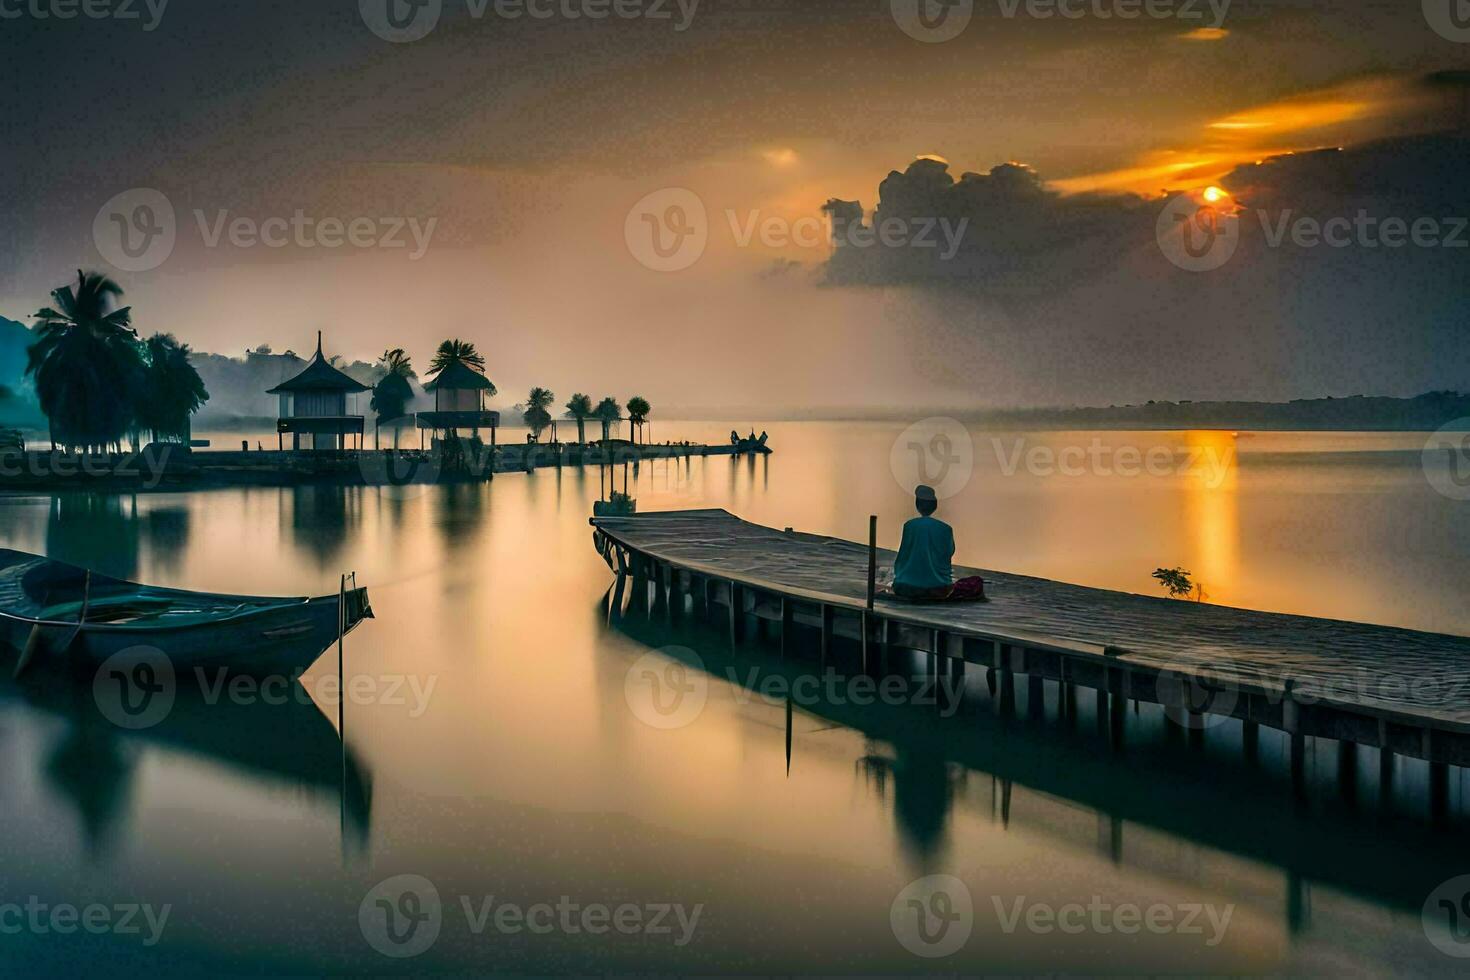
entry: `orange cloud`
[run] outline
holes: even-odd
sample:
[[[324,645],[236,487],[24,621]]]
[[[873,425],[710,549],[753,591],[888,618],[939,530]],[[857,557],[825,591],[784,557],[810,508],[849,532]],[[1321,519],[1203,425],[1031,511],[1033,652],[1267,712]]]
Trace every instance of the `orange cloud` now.
[[[1064,193],[1109,192],[1133,192],[1151,196],[1165,190],[1195,190],[1216,182],[1238,166],[1285,153],[1328,146],[1338,146],[1428,128],[1435,97],[1432,92],[1404,78],[1377,78],[1352,82],[1323,91],[1294,96],[1243,109],[1218,118],[1202,120],[1193,138],[1179,145],[1154,151],[1123,167],[1050,182],[1050,186]]]

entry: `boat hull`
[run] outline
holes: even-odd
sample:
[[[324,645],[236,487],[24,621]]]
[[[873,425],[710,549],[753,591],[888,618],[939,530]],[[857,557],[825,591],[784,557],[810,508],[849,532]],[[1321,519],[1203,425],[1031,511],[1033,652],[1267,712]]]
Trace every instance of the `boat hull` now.
[[[92,669],[122,652],[156,651],[167,657],[177,676],[201,670],[212,676],[224,667],[230,674],[260,678],[297,675],[314,663],[339,635],[339,597],[326,596],[265,606],[223,619],[176,625],[155,625],[144,622],[117,624],[64,623],[46,622],[0,613],[0,639],[17,654],[31,648],[31,658],[64,659],[75,666]],[[345,633],[372,615],[365,589],[351,589],[346,595]]]

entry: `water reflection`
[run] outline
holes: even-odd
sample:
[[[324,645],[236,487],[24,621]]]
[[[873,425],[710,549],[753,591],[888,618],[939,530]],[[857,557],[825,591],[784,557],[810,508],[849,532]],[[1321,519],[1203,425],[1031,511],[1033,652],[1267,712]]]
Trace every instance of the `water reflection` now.
[[[135,579],[139,561],[138,499],[136,495],[123,496],[94,493],[72,493],[51,496],[46,525],[46,555],[57,560],[86,565],[97,571],[122,579]]]
[[[920,704],[855,704],[849,699],[805,700],[794,709],[798,725],[803,717],[852,729],[864,736],[864,751],[850,762],[862,786],[891,810],[895,833],[915,875],[943,868],[957,807],[989,816],[1007,829],[1014,825],[1092,847],[1112,862],[1189,882],[1197,879],[1202,865],[1213,865],[1211,879],[1225,882],[1261,863],[1276,870],[1282,923],[1291,933],[1310,927],[1311,884],[1328,886],[1414,914],[1447,870],[1470,861],[1463,806],[1442,829],[1430,826],[1421,762],[1398,759],[1407,776],[1392,781],[1391,796],[1382,806],[1348,805],[1344,782],[1354,785],[1370,765],[1342,767],[1337,742],[1312,738],[1313,790],[1306,799],[1293,799],[1280,733],[1261,731],[1247,748],[1239,724],[1227,723],[1201,737],[1184,737],[1150,704],[1112,715],[1085,691],[1069,699],[1053,681],[997,690],[990,671],[970,665],[957,711],[949,719]],[[789,645],[784,659],[778,643],[753,643],[732,652],[725,632],[702,621],[697,605],[669,604],[656,585],[650,602],[639,602],[640,584],[630,579],[605,595],[600,607],[609,629],[705,672],[712,686],[747,677],[752,669],[791,680],[820,672],[814,634]],[[889,672],[923,671],[922,661],[894,652]],[[860,667],[860,653],[845,643],[837,664],[850,675]],[[1095,817],[1079,830],[1075,816],[1080,808]],[[1375,757],[1374,750],[1359,746],[1354,753]]]
[[[318,569],[335,569],[340,562],[344,546],[350,535],[360,527],[363,488],[320,484],[309,484],[289,489],[290,506],[282,509],[287,521],[282,537],[312,559]]]
[[[54,664],[33,666],[19,679],[11,679],[12,662],[0,663],[0,701],[20,701],[32,709],[64,724],[39,761],[44,781],[76,813],[87,853],[92,862],[103,862],[125,844],[129,835],[128,821],[141,758],[151,750],[163,749],[219,765],[266,793],[289,788],[320,806],[338,809],[342,821],[344,850],[363,851],[370,839],[372,792],[370,772],[350,746],[344,749],[334,726],[301,686],[294,681],[277,696],[233,697],[220,691],[210,694],[182,676],[173,706],[164,719],[153,727],[132,731],[119,729],[102,715],[92,695],[92,673]]]
[[[180,571],[189,542],[191,511],[186,507],[151,507],[145,514],[145,531],[150,559],[154,565],[172,576]]]

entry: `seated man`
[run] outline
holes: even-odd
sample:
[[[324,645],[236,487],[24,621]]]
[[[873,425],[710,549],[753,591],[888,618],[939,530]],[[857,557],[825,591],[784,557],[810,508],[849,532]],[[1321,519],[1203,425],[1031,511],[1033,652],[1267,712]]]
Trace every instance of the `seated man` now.
[[[932,516],[937,509],[937,495],[931,487],[920,485],[915,490],[916,506],[920,516],[906,522],[899,552],[895,564],[892,591],[895,596],[909,599],[951,601],[987,601],[984,579],[978,575],[952,583],[951,561],[955,551],[953,532],[950,526]]]
[[[915,489],[915,506],[920,516],[909,520],[904,525],[901,544],[894,569],[893,591],[897,595],[911,598],[948,596],[952,583],[951,561],[955,550],[953,532],[950,526],[932,516],[937,509],[937,497],[932,487],[921,485]]]

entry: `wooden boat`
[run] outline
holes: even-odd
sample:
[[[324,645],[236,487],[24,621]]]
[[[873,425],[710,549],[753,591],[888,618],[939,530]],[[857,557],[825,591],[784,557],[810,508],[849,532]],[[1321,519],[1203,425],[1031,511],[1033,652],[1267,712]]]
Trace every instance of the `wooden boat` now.
[[[213,594],[136,584],[35,555],[0,548],[0,644],[19,652],[15,672],[22,672],[34,659],[62,657],[92,667],[117,653],[136,647],[153,648],[167,656],[176,671],[225,668],[232,672],[257,677],[292,675],[307,668],[340,635],[372,615],[365,588],[348,588],[341,597],[269,597]]]

